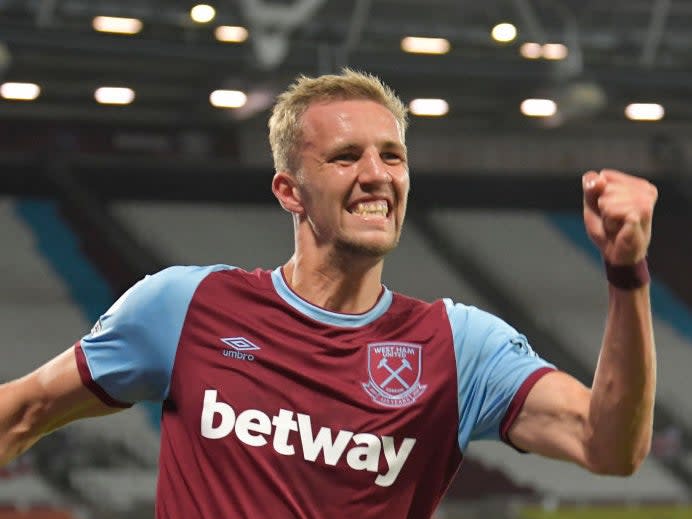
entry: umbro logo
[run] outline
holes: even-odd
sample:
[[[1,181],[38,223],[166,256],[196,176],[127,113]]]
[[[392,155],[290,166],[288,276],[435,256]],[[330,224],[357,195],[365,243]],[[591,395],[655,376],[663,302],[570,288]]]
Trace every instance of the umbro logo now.
[[[243,337],[230,337],[226,338],[221,338],[220,340],[227,345],[238,351],[260,350],[260,347],[256,345],[247,339]]]
[[[233,358],[239,360],[255,361],[255,356],[251,353],[247,352],[257,350],[261,348],[244,337],[228,337],[226,338],[220,338],[221,342],[230,347],[222,350],[222,354],[226,357]]]

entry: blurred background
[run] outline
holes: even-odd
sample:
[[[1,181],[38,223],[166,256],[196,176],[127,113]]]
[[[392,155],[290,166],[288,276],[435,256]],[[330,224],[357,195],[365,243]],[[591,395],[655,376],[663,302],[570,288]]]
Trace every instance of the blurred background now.
[[[494,311],[528,336],[537,352],[590,385],[602,333],[606,292],[599,257],[582,231],[580,175],[587,169],[618,168],[651,179],[660,191],[649,260],[660,367],[653,452],[640,471],[631,479],[596,477],[569,465],[520,454],[501,444],[472,443],[459,474],[437,514],[438,519],[476,518],[559,519],[603,518],[670,519],[692,518],[692,381],[692,173],[688,158],[692,149],[692,0],[484,0],[220,0],[202,5],[183,0],[0,0],[0,361],[0,381],[20,376],[72,344],[125,289],[144,275],[171,264],[227,263],[248,268],[274,268],[292,252],[292,226],[271,195],[272,163],[266,136],[267,108],[296,75],[335,72],[346,66],[374,73],[391,85],[412,110],[408,139],[413,185],[408,220],[400,248],[387,261],[385,282],[392,289],[430,300],[443,296]],[[41,441],[35,448],[0,473],[0,519],[152,518],[158,447],[158,407],[141,404],[117,416],[79,422]]]

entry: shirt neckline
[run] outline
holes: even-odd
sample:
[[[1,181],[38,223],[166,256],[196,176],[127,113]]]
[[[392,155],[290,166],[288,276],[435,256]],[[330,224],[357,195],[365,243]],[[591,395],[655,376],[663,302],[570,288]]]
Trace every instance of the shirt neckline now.
[[[378,300],[372,308],[364,313],[356,314],[340,313],[331,311],[313,304],[300,297],[289,287],[283,275],[282,267],[278,266],[271,274],[273,285],[278,295],[289,305],[303,314],[321,323],[336,326],[354,328],[363,326],[371,323],[383,315],[390,308],[393,298],[392,293],[385,285]]]

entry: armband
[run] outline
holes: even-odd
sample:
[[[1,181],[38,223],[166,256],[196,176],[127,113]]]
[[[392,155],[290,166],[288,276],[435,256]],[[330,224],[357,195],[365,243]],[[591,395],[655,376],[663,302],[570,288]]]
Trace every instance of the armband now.
[[[632,265],[613,265],[605,261],[605,267],[607,280],[615,287],[624,290],[633,290],[642,287],[650,282],[650,277],[647,259],[645,258]]]

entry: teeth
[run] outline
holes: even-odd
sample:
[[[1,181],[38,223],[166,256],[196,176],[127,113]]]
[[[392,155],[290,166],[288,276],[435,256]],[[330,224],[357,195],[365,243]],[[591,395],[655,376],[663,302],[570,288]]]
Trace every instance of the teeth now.
[[[359,203],[353,208],[352,212],[356,214],[366,216],[373,215],[386,216],[388,211],[388,206],[386,201],[380,200],[381,201],[363,202]]]

